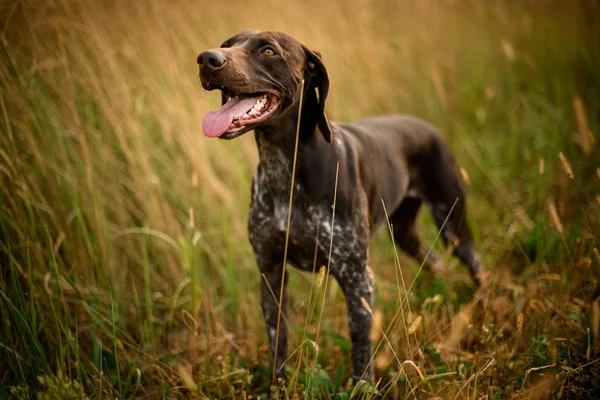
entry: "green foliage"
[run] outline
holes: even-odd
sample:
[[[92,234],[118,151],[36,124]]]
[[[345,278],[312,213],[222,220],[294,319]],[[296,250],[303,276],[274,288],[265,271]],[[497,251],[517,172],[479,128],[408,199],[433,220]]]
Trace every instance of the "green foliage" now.
[[[76,380],[72,380],[62,374],[59,370],[56,375],[44,375],[37,378],[40,388],[34,395],[28,386],[15,386],[10,389],[10,393],[13,398],[21,400],[26,400],[35,398],[37,400],[83,400],[89,398],[83,394],[81,384]]]

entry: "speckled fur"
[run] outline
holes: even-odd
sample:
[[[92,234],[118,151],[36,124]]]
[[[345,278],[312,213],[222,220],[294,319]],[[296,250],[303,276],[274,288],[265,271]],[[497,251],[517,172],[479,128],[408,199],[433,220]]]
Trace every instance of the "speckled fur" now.
[[[337,280],[345,295],[353,350],[354,379],[362,377],[368,379],[372,376],[372,366],[366,367],[372,353],[368,337],[371,329],[371,315],[362,304],[361,297],[373,308],[373,287],[372,274],[368,269],[368,255],[369,233],[367,202],[364,193],[359,199],[358,213],[347,216],[342,214],[336,216],[332,226],[333,205],[316,201],[300,183],[295,183],[288,249],[288,262],[301,270],[310,271],[321,266],[330,265],[330,273]],[[260,163],[253,181],[249,221],[249,239],[255,252],[259,266],[265,278],[262,282],[262,305],[272,351],[274,355],[278,308],[271,293],[278,295],[281,282],[282,266],[281,256],[285,244],[291,179],[291,165],[282,152],[259,133],[257,141],[260,157]],[[287,329],[284,324],[280,324],[279,346],[276,363],[278,375],[285,376],[280,368],[287,355]],[[287,294],[282,304],[287,308]],[[329,261],[331,243],[331,261]]]
[[[363,300],[373,309],[373,281],[368,252],[370,240],[385,221],[384,203],[391,222],[395,244],[432,272],[439,270],[437,259],[420,240],[416,219],[422,203],[427,204],[443,234],[444,241],[453,243],[454,253],[468,267],[475,282],[482,267],[466,219],[465,192],[450,150],[438,130],[423,121],[409,116],[391,116],[371,118],[347,124],[329,123],[325,115],[325,103],[329,88],[329,79],[320,54],[307,49],[291,36],[280,32],[245,31],[225,41],[221,47],[202,53],[197,60],[206,61],[216,54],[223,62],[216,67],[204,61],[200,67],[200,77],[205,88],[223,87],[238,93],[276,93],[280,101],[279,109],[268,120],[232,133],[224,133],[221,138],[232,139],[254,128],[260,161],[253,182],[248,226],[249,236],[261,274],[261,303],[277,376],[286,377],[282,365],[287,357],[287,327],[282,318],[279,325],[279,340],[276,347],[279,308],[272,294],[283,294],[281,305],[283,314],[287,314],[288,300],[284,271],[284,257],[295,142],[298,134],[297,166],[293,180],[294,191],[290,220],[287,262],[304,271],[313,271],[327,264],[345,294],[352,345],[353,378],[373,380],[370,337],[372,317]],[[260,51],[269,45],[278,56],[265,57]],[[334,192],[337,192],[335,203],[335,220],[332,225]],[[339,165],[339,179],[335,179]]]

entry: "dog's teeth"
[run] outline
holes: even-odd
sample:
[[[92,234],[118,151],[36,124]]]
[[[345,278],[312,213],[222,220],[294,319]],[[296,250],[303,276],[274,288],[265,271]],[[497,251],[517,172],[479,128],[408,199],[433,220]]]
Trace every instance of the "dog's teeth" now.
[[[241,117],[245,118],[252,117],[258,115],[264,108],[267,101],[266,96],[267,95],[263,95],[263,96],[260,100],[256,101],[252,108],[245,114]]]

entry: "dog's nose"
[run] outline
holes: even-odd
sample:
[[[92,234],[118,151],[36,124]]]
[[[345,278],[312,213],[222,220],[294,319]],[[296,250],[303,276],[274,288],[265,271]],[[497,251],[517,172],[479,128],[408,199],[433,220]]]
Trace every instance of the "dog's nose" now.
[[[214,72],[224,67],[227,61],[224,55],[219,51],[210,50],[202,52],[198,57],[197,61],[202,71],[206,73]]]

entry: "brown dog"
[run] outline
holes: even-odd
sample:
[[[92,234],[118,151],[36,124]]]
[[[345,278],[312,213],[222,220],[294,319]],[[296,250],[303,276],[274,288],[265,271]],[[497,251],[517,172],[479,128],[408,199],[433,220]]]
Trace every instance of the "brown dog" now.
[[[373,307],[373,286],[368,267],[368,243],[385,220],[384,203],[392,224],[395,243],[403,250],[433,271],[438,269],[437,259],[421,243],[415,221],[423,201],[429,206],[446,242],[453,241],[455,255],[466,264],[475,282],[481,268],[470,230],[465,221],[465,194],[450,150],[436,129],[423,121],[408,116],[392,116],[367,119],[351,124],[329,123],[325,115],[325,105],[329,88],[328,74],[319,54],[308,49],[291,36],[277,32],[244,31],[225,41],[220,48],[203,52],[197,57],[202,85],[206,90],[221,89],[223,107],[204,116],[203,129],[206,136],[233,139],[251,130],[255,131],[260,161],[253,183],[249,223],[249,237],[262,275],[262,306],[277,376],[286,377],[282,366],[287,354],[287,327],[281,321],[278,303],[271,294],[281,295],[282,313],[287,309],[284,259],[301,270],[314,271],[316,266],[327,265],[345,294],[352,342],[353,379],[372,379],[371,352],[369,337],[372,321],[364,302]],[[294,186],[289,227],[288,207],[292,182]],[[297,132],[298,136],[295,175],[293,175]],[[285,247],[288,228],[289,236],[287,254]]]

